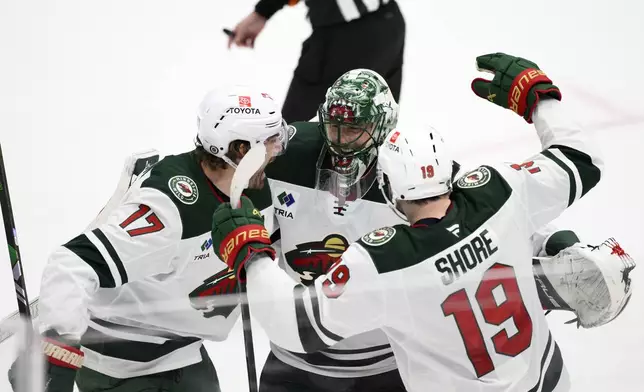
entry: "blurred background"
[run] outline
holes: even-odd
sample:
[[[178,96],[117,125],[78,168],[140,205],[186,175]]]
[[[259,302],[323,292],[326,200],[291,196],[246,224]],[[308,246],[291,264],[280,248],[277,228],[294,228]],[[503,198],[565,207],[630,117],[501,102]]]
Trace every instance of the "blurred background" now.
[[[134,151],[154,147],[166,155],[191,150],[196,129],[195,110],[204,93],[219,84],[235,82],[262,85],[277,100],[284,100],[304,41],[311,32],[304,3],[285,8],[273,16],[255,42],[255,49],[227,48],[228,37],[220,30],[233,27],[254,8],[254,0],[193,0],[189,1],[149,0],[34,0],[27,2],[5,0],[0,2],[0,140],[4,154],[29,296],[37,297],[43,267],[49,252],[81,231],[112,195],[124,158]],[[643,224],[639,156],[644,145],[644,79],[642,75],[644,27],[642,3],[629,0],[590,2],[580,0],[531,2],[462,0],[458,1],[398,0],[407,26],[401,98],[401,128],[427,122],[442,131],[460,161],[467,165],[499,160],[520,161],[540,149],[534,130],[519,117],[475,97],[469,87],[471,80],[480,75],[475,68],[476,55],[500,51],[534,60],[562,90],[563,99],[578,120],[597,137],[606,159],[605,178],[597,188],[554,223],[574,229],[588,242],[595,243],[613,235],[638,262],[644,263]],[[569,315],[548,315],[572,378],[574,391],[641,391],[644,312],[644,266],[632,272],[635,295],[625,313],[610,325],[587,331],[563,324]],[[239,327],[227,342],[207,343],[224,391],[247,391],[243,349]],[[0,319],[17,309],[7,252],[0,251]],[[0,345],[0,391],[11,390],[4,374],[15,356],[15,341]],[[259,369],[269,347],[260,328],[255,334]],[[348,40],[341,49],[350,52],[362,43]],[[332,56],[327,62],[342,62],[341,56]]]

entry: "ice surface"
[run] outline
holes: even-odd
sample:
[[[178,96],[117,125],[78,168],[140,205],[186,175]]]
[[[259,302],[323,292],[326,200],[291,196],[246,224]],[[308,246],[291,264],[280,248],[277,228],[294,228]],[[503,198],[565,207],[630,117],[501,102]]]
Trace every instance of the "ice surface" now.
[[[5,156],[29,294],[33,299],[38,293],[41,273],[49,251],[76,235],[105,203],[117,181],[123,159],[131,152],[152,146],[167,154],[191,149],[195,126],[195,109],[203,94],[221,81],[259,83],[277,99],[283,99],[300,51],[300,43],[310,32],[303,5],[282,11],[270,21],[253,50],[226,50],[221,27],[231,27],[253,7],[253,0],[132,1],[36,0],[28,2],[6,1],[0,3],[0,139]],[[469,89],[471,79],[478,76],[474,66],[475,55],[503,51],[535,60],[563,90],[564,101],[600,142],[606,161],[605,177],[598,187],[556,222],[561,226],[573,228],[586,240],[593,243],[614,235],[640,263],[644,263],[640,169],[644,119],[642,64],[644,57],[643,3],[627,0],[592,2],[580,0],[532,2],[497,0],[493,2],[400,0],[408,28],[401,120],[401,127],[425,121],[440,129],[462,163],[471,164],[499,158],[519,161],[538,150],[535,133],[519,117],[476,98]],[[572,377],[573,391],[641,391],[644,312],[639,311],[644,307],[644,265],[632,273],[635,294],[624,314],[615,322],[592,331],[562,325],[568,315],[548,316]],[[207,344],[218,371],[223,391],[247,390],[241,330],[237,327],[227,342]],[[16,310],[7,253],[0,250],[0,316]],[[0,391],[10,390],[4,374],[13,359],[13,342],[0,346]],[[258,365],[260,369],[269,346],[260,329],[255,331]],[[359,43],[347,42],[347,51]]]

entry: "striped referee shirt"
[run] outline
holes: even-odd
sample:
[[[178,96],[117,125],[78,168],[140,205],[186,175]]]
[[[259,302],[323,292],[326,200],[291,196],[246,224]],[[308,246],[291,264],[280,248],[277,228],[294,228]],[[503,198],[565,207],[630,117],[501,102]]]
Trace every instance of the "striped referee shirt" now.
[[[313,27],[320,27],[343,23],[358,19],[365,15],[376,11],[384,5],[396,0],[304,0],[309,9],[308,16]],[[296,5],[300,0],[259,0],[254,11],[268,19],[285,5]]]

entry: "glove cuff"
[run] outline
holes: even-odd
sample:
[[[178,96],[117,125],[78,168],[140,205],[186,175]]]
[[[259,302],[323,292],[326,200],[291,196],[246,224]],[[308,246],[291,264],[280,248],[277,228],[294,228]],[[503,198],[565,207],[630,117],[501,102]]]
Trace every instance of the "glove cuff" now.
[[[77,370],[82,367],[84,359],[84,353],[77,347],[67,345],[55,339],[47,337],[43,337],[42,346],[43,352],[50,364],[61,367]]]
[[[231,265],[230,260],[236,260],[239,251],[248,243],[262,243],[270,246],[270,235],[264,226],[259,224],[248,224],[237,228],[228,234],[221,242],[219,250],[220,257],[226,264]]]
[[[276,256],[276,252],[273,248],[269,246],[265,246],[255,247],[251,245],[248,246],[246,255],[243,260],[241,260],[236,268],[237,274],[237,280],[242,283],[246,281],[246,277],[245,264],[255,256],[264,253],[272,259],[275,260]]]
[[[527,68],[514,78],[509,90],[508,99],[508,108],[520,115],[524,117],[528,104],[528,95],[534,85],[541,83],[547,83],[551,84],[552,82],[545,74],[543,71],[535,68]]]
[[[555,310],[561,310],[574,311],[571,307],[559,294],[547,276],[541,263],[538,259],[533,259],[533,272],[537,288],[537,292],[543,309],[548,311]]]

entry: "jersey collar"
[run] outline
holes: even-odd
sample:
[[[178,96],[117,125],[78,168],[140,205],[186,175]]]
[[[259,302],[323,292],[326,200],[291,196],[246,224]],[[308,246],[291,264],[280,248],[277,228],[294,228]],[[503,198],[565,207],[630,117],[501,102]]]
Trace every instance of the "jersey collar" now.
[[[440,222],[446,217],[448,216],[453,209],[454,205],[454,201],[452,200],[446,211],[445,216],[442,218],[424,218],[417,221],[411,225],[412,228],[423,227],[429,227],[436,224]]]

